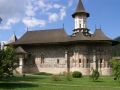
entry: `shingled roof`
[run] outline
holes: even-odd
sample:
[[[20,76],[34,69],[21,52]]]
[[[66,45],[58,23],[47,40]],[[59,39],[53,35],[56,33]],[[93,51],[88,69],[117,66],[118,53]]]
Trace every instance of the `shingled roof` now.
[[[88,37],[84,36],[82,32],[78,32],[75,36],[71,38],[72,41],[85,40],[87,40],[87,38]]]
[[[101,29],[96,29],[96,30],[93,35],[92,33],[90,36],[85,36],[82,32],[78,32],[75,36],[71,36],[67,35],[65,31],[63,30],[65,29],[50,29],[48,30],[44,30],[30,31],[26,32],[21,38],[16,41],[17,42],[11,43],[14,45],[24,45],[39,44],[39,45],[46,44],[57,44],[62,43],[60,44],[64,43],[68,43],[79,42],[93,42],[100,41],[98,42],[107,41],[114,42],[113,40],[108,37],[103,33]]]
[[[81,14],[85,14],[88,18],[89,17],[89,13],[87,13],[85,9],[81,0],[79,0],[76,10],[73,14],[72,16],[74,19],[75,15]]]
[[[96,29],[96,30],[92,36],[92,40],[113,40],[111,39],[105,35],[101,29]]]
[[[65,29],[51,29],[47,30],[43,30],[31,31],[26,32],[21,38],[14,43],[12,44],[33,44],[48,43],[54,43],[58,42],[56,43],[62,42],[66,42],[68,38],[68,36],[64,30]]]

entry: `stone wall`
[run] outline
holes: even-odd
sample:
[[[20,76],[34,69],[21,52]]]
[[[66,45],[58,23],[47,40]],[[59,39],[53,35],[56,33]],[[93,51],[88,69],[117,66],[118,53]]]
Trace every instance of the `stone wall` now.
[[[69,47],[63,46],[59,46],[55,45],[57,46],[36,46],[24,47],[24,48],[28,53],[29,51],[28,58],[24,59],[23,72],[26,73],[42,72],[46,72],[56,74],[60,73],[67,72],[67,57],[70,57],[70,70],[71,72],[75,71],[79,71],[82,72],[83,75],[90,75],[90,74],[94,68],[95,70],[97,67],[101,75],[110,75],[111,73],[111,69],[109,63],[110,58],[111,60],[111,46],[109,45],[93,45],[89,46],[85,45],[73,45],[68,48]],[[66,53],[67,49],[69,50],[70,48],[70,52],[71,54]],[[97,61],[97,65],[96,63]]]
[[[32,55],[27,56],[29,57],[29,59],[26,59],[26,65],[23,67],[25,67],[24,72],[30,73],[33,72],[41,72],[56,73],[60,73],[66,71],[66,67],[67,63],[66,65],[67,60],[66,62],[67,58],[65,56],[65,50],[66,50],[64,46],[49,46],[45,47],[27,47],[26,50],[27,51]],[[31,56],[33,58],[30,58]]]

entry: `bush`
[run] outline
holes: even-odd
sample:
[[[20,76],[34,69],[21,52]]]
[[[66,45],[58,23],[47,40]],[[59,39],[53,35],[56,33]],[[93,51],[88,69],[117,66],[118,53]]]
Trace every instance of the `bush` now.
[[[69,73],[65,71],[63,73],[64,77],[65,76]]]
[[[100,75],[98,71],[99,70],[93,70],[91,75],[89,76],[94,80],[92,81],[96,81],[99,77]]]
[[[72,74],[73,78],[81,78],[82,77],[82,73],[78,71],[74,71]]]
[[[72,77],[71,73],[66,74],[65,76],[68,81],[72,81]]]
[[[53,81],[60,81],[61,79],[60,80],[60,75],[53,75],[52,77]]]

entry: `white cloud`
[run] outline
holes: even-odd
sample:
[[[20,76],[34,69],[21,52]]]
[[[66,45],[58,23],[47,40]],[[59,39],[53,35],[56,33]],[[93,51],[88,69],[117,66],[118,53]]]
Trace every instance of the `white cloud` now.
[[[68,0],[68,7],[71,7],[73,3],[73,0]]]
[[[0,0],[0,17],[2,17],[2,21],[3,19],[2,23],[5,24],[7,23],[9,19],[14,18],[22,18],[24,15],[25,9],[26,3],[27,5],[27,0],[10,0],[12,1],[4,0]],[[22,1],[22,5],[21,3]]]
[[[31,5],[31,1],[26,7],[26,12],[24,13],[28,16],[35,16],[36,15],[35,10],[32,4]]]
[[[45,12],[51,10],[49,9],[53,9],[53,7],[52,3],[47,2],[47,0],[37,0],[34,2],[34,6],[36,6],[38,11],[41,10],[39,11]]]
[[[12,27],[13,26],[17,23],[19,23],[21,18],[24,16],[25,8],[26,3],[27,5],[27,0],[10,0],[12,1],[4,0],[0,0],[0,16],[2,19],[2,21],[0,25],[0,29],[11,29]],[[21,3],[22,1],[22,5]]]
[[[2,21],[3,19],[1,26],[0,24],[0,29],[10,29],[17,24],[21,23],[28,27],[43,26],[44,26],[48,23],[56,22],[60,20],[63,20],[65,18],[66,14],[67,8],[72,5],[73,0],[66,1],[68,2],[68,5],[63,4],[65,3],[60,3],[59,4],[60,0],[10,0],[8,3],[8,0],[0,0],[0,17],[2,17]],[[43,17],[44,16],[46,17]]]
[[[67,8],[64,7],[60,8],[59,13],[48,13],[48,18],[49,22],[55,22],[59,20],[63,20],[66,15],[66,9]]]
[[[20,21],[19,18],[9,18],[5,24],[1,24],[0,28],[3,29],[10,29],[12,26],[13,25],[16,23],[18,23]]]
[[[60,20],[63,20],[66,15],[66,8],[65,7],[61,9],[60,10]]]
[[[58,20],[59,17],[57,13],[49,13],[49,20],[50,22],[54,22]]]
[[[29,18],[27,17],[23,19],[23,23],[27,26],[29,27],[40,26],[45,26],[46,23],[45,20],[41,20],[34,18]]]
[[[36,2],[35,3],[38,7],[39,8],[44,9],[46,6],[44,1],[43,0],[39,0]]]
[[[62,6],[59,4],[54,4],[53,7],[57,9],[61,8]]]

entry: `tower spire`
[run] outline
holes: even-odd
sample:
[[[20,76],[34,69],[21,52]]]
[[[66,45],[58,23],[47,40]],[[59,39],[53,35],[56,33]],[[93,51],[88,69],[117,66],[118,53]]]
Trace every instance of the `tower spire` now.
[[[76,7],[76,12],[86,12],[82,2],[83,1],[79,0],[77,8]]]
[[[88,12],[87,13],[82,2],[82,0],[79,0],[77,7],[75,11],[72,15],[72,16],[74,19],[76,15],[86,15],[88,18],[90,16]]]

